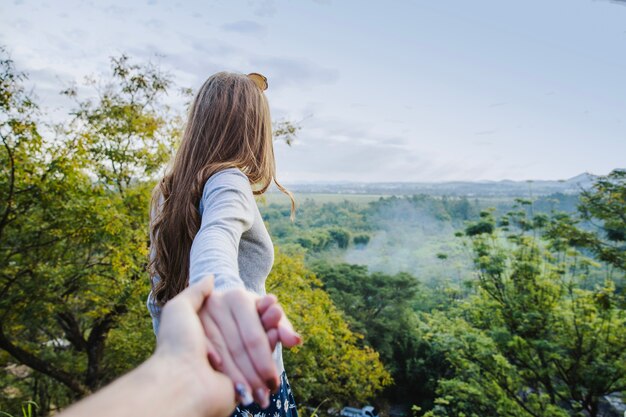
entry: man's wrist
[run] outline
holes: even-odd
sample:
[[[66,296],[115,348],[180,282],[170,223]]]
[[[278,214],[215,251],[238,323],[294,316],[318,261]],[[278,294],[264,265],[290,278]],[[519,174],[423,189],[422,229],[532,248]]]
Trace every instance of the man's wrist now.
[[[140,367],[141,377],[150,380],[162,391],[164,396],[171,398],[175,404],[172,405],[172,410],[177,409],[177,413],[171,414],[184,413],[178,415],[199,416],[207,416],[210,405],[203,394],[206,391],[202,385],[203,379],[201,374],[202,370],[202,366],[195,365],[186,360],[166,354],[161,354],[158,351]]]
[[[171,355],[155,354],[140,366],[117,380],[93,395],[73,405],[62,413],[62,417],[74,417],[83,416],[88,414],[94,417],[113,415],[121,417],[141,415],[164,417],[176,417],[184,415],[190,417],[225,417],[229,414],[224,410],[218,414],[210,408],[220,403],[209,396],[202,394],[202,389],[206,392],[210,385],[199,383],[200,367],[195,369],[186,362]],[[210,379],[210,373],[206,371],[207,379]]]
[[[178,412],[172,415],[224,417],[234,410],[235,396],[231,380],[224,375],[213,370],[208,363],[203,364],[188,358],[162,353],[157,350],[154,355],[144,363],[146,375],[153,379],[177,404]],[[232,404],[224,406],[224,398],[232,398]]]

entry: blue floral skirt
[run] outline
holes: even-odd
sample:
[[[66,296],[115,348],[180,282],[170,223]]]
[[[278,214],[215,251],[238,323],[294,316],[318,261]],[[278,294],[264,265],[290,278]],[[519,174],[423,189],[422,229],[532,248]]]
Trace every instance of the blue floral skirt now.
[[[280,378],[281,380],[279,391],[275,394],[270,394],[270,404],[267,409],[263,409],[256,403],[254,403],[245,407],[241,405],[237,406],[231,417],[298,417],[298,414],[295,401],[285,372],[283,371]]]

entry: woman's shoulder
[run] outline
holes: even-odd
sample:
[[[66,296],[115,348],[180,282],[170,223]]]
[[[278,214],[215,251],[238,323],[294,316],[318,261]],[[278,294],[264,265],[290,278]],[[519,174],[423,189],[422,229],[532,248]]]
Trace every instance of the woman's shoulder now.
[[[246,203],[247,206],[251,206],[255,201],[251,185],[247,176],[239,168],[226,168],[212,175],[205,183],[201,200],[201,207],[210,200],[213,201],[230,200],[234,198]]]
[[[221,216],[225,216],[230,219],[239,219],[244,221],[248,225],[247,230],[254,221],[255,215],[258,210],[249,179],[242,171],[237,168],[228,168],[219,171],[211,176],[205,183],[203,193],[199,203],[199,210],[201,215],[205,215],[205,209],[209,211],[214,220]]]
[[[204,187],[205,193],[207,189],[216,188],[224,188],[222,187],[238,189],[247,192],[249,189],[251,192],[251,186],[248,177],[238,168],[227,168],[214,173],[205,183]]]

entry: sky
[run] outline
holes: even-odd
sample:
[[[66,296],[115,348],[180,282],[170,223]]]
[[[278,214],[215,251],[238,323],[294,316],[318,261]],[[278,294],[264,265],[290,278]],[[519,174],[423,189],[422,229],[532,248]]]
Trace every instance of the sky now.
[[[299,0],[143,1],[0,0],[0,44],[7,48],[19,69],[30,73],[29,84],[49,113],[67,113],[72,104],[58,94],[66,86],[87,76],[108,74],[110,57],[126,53],[136,62],[157,62],[181,86],[196,89],[216,71],[261,72],[270,80],[267,94],[274,120],[298,121],[301,129],[294,145],[276,144],[278,176],[283,183],[352,181],[361,182],[415,181],[565,179],[587,172],[601,175],[626,166],[626,2],[613,0],[455,0],[439,1]],[[172,94],[171,104],[182,107],[183,103]]]

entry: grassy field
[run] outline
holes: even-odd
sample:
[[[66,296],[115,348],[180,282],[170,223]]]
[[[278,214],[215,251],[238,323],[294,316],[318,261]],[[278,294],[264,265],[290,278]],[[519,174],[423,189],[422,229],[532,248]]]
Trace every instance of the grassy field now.
[[[307,193],[297,193],[295,196],[297,204],[305,204],[307,200],[312,200],[319,204],[330,203],[339,203],[347,200],[353,203],[361,203],[366,204],[372,201],[377,201],[382,195],[354,194],[329,194]],[[270,192],[265,195],[265,203],[270,204],[289,204],[289,199],[284,194],[277,192]]]
[[[312,200],[319,204],[328,203],[338,203],[346,200],[355,203],[367,203],[378,200],[380,197],[388,198],[392,195],[370,194],[352,194],[330,193],[295,193],[296,201],[299,204],[303,204],[307,200]],[[514,197],[504,196],[472,196],[467,198],[471,201],[479,200],[482,206],[496,206],[500,204],[510,204],[514,199]],[[269,204],[289,204],[288,198],[282,193],[272,190],[264,195],[259,201]],[[441,198],[441,196],[433,196],[433,198]],[[527,198],[530,196],[519,196]],[[402,195],[398,195],[400,198]]]

